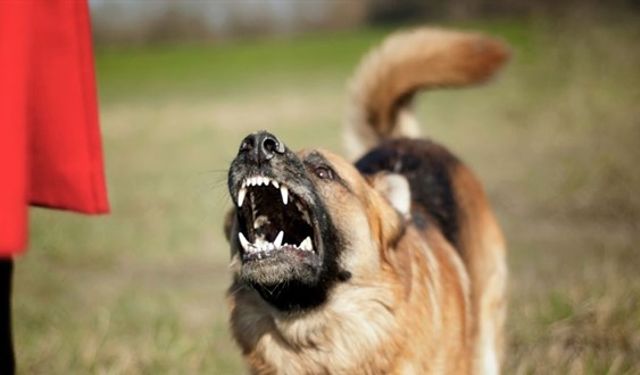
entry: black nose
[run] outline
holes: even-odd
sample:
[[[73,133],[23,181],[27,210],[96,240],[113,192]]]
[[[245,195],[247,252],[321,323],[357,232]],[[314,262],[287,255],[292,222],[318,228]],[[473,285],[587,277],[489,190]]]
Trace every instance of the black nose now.
[[[251,134],[244,139],[241,143],[239,153],[247,153],[251,159],[257,162],[265,162],[270,160],[277,154],[283,154],[285,150],[284,144],[279,141],[276,136],[265,131],[255,133]]]

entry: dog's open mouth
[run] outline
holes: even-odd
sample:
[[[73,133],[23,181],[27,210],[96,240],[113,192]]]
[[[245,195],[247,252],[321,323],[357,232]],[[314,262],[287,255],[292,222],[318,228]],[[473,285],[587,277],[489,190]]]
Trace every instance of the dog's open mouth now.
[[[237,196],[237,208],[239,227],[238,238],[242,248],[241,254],[243,262],[258,261],[272,258],[279,254],[288,253],[294,254],[301,259],[317,253],[317,243],[314,219],[307,203],[302,199],[291,192],[285,183],[269,177],[258,175],[245,178],[240,185]]]

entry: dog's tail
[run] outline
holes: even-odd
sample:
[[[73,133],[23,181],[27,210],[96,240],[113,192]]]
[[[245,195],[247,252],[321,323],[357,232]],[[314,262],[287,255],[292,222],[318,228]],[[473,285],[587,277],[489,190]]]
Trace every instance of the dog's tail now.
[[[365,56],[351,80],[349,90],[349,104],[346,131],[347,150],[354,156],[358,156],[385,139],[404,136],[414,137],[419,134],[418,125],[409,108],[413,97],[419,90],[437,87],[459,87],[483,82],[492,77],[508,58],[509,54],[507,47],[502,42],[481,34],[451,31],[429,28],[422,28],[413,31],[397,33],[389,37],[378,47]]]

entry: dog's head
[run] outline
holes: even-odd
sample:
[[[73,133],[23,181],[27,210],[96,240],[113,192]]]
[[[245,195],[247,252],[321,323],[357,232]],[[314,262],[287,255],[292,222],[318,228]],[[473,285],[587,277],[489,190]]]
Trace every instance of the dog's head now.
[[[304,150],[294,153],[272,134],[262,131],[247,136],[241,143],[238,154],[231,164],[228,177],[228,186],[235,208],[229,213],[225,230],[231,244],[232,268],[236,280],[254,287],[268,303],[285,310],[310,308],[322,304],[337,283],[379,272],[386,251],[402,233],[404,224],[403,214],[409,211],[409,189],[405,179],[397,175],[381,175],[365,178],[347,161],[329,152],[321,150]]]

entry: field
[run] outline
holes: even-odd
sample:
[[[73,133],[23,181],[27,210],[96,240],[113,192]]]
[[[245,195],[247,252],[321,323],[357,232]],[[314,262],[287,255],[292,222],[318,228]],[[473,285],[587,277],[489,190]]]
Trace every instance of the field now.
[[[389,31],[377,29],[273,39],[243,40],[211,45],[196,44],[97,48],[102,123],[112,215],[92,218],[34,208],[31,217],[31,242],[28,254],[17,262],[14,326],[20,374],[243,374],[239,355],[227,331],[224,291],[228,282],[227,246],[221,231],[221,217],[230,204],[226,189],[226,169],[245,133],[267,127],[294,148],[320,146],[340,152],[345,80],[363,52]],[[478,172],[485,184],[509,242],[510,294],[506,374],[640,374],[640,258],[636,247],[640,240],[640,53],[640,24],[637,17],[621,16],[587,22],[578,16],[561,20],[498,21],[462,24],[457,27],[483,30],[508,40],[515,55],[500,78],[486,87],[425,93],[416,104],[425,133],[450,147]]]

